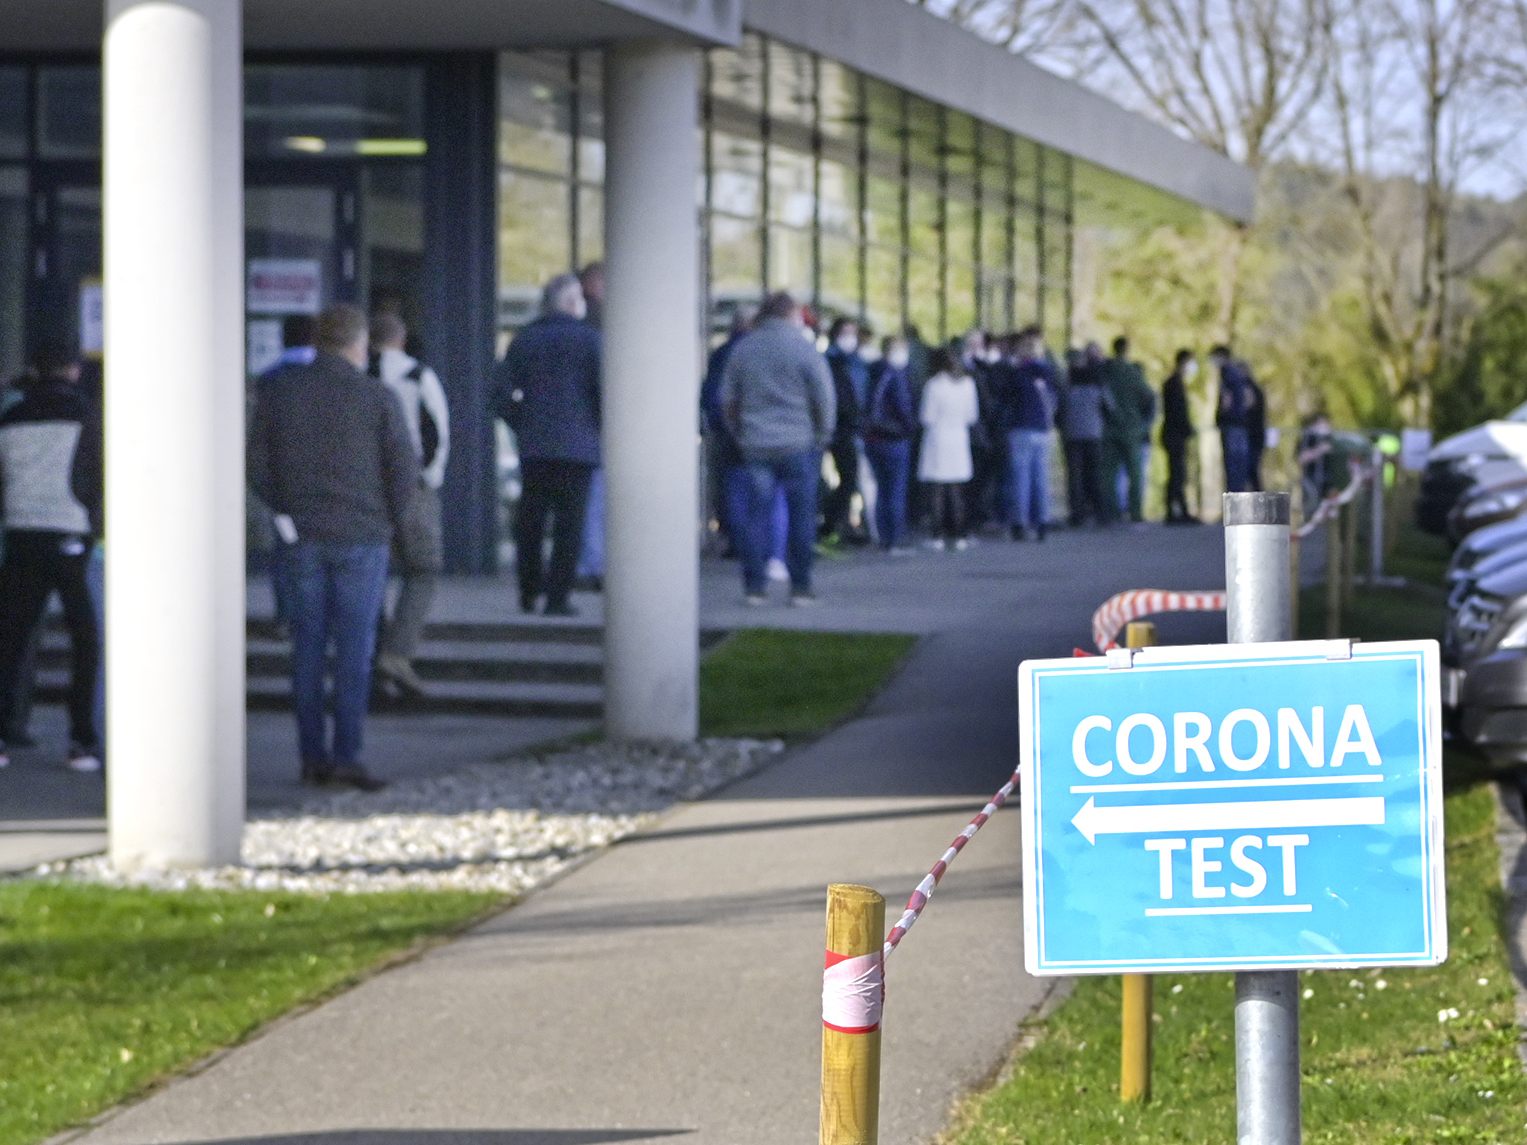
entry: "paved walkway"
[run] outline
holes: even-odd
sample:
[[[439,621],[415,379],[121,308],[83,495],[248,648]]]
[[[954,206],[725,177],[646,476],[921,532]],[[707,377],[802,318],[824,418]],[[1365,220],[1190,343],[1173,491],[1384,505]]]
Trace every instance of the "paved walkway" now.
[[[627,842],[464,937],[272,1030],[82,1136],[91,1145],[223,1142],[342,1145],[553,1145],[669,1139],[729,1145],[773,1145],[814,1139],[816,1119],[823,894],[828,881],[864,881],[885,891],[893,916],[918,878],[1012,768],[1016,749],[1015,668],[1022,657],[1065,654],[1084,639],[1093,606],[1121,587],[1215,587],[1223,581],[1218,529],[1061,534],[1044,545],[985,544],[969,553],[827,562],[820,572],[820,610],[743,610],[730,565],[706,570],[706,622],[900,629],[929,633],[906,669],[865,715],[718,798],[676,810],[652,833]],[[929,1141],[946,1121],[951,1102],[1003,1061],[1019,1024],[1051,987],[1022,973],[1017,816],[1001,814],[964,853],[889,968],[881,1139],[893,1143]],[[1222,618],[1194,616],[1165,624],[1166,639],[1223,639]]]

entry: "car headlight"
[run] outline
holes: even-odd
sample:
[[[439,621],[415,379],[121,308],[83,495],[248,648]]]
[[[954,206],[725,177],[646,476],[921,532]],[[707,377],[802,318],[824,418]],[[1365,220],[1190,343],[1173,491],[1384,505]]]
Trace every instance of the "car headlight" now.
[[[1496,647],[1506,649],[1518,649],[1527,648],[1527,616],[1522,616],[1512,621]]]

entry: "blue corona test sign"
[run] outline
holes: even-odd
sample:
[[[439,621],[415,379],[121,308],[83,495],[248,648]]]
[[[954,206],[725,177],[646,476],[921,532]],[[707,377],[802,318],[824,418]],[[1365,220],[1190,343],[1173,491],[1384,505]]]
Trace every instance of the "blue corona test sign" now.
[[[1019,672],[1026,965],[1038,975],[1436,964],[1446,957],[1438,651],[1433,641],[1371,644],[1320,641],[1119,651],[1101,658],[1025,662]]]

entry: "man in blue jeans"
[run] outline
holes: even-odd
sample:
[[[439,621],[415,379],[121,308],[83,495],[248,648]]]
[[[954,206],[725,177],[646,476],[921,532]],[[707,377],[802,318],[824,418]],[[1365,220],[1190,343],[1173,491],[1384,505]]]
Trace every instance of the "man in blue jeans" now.
[[[1018,335],[1012,362],[1004,364],[997,374],[1001,420],[1007,436],[1010,457],[1008,503],[1011,537],[1018,541],[1032,537],[1043,542],[1047,533],[1049,513],[1048,479],[1051,435],[1058,406],[1059,391],[1057,373],[1045,354],[1041,334],[1031,328]]]
[[[767,603],[767,568],[770,551],[770,516],[777,489],[783,489],[788,517],[786,562],[791,582],[791,604],[802,607],[816,601],[812,579],[821,452],[833,436],[838,414],[829,366],[806,335],[799,305],[788,293],[772,294],[762,306],[756,328],[740,339],[726,360],[718,398],[725,422],[740,451],[747,474],[748,514],[741,550],[746,604],[757,606]]]
[[[281,578],[293,644],[293,690],[303,782],[319,785],[342,784],[373,792],[385,785],[362,766],[363,727],[369,701],[373,653],[384,599],[391,538],[401,526],[421,472],[398,401],[382,382],[366,374],[369,332],[365,315],[353,306],[336,304],[319,315],[314,362],[284,371],[279,381],[261,388],[252,420],[248,453],[249,482],[274,513],[278,540],[275,575]],[[334,651],[333,733],[330,739],[327,713],[326,660],[331,643]]]

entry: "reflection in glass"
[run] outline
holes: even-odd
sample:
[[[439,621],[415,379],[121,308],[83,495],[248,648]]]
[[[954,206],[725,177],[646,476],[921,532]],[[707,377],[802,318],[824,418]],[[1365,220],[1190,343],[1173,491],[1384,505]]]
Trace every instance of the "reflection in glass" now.
[[[770,290],[789,290],[798,300],[808,302],[812,300],[815,275],[811,231],[779,226],[773,226],[768,230]]]
[[[536,316],[541,289],[550,278],[572,268],[570,204],[567,182],[505,168],[499,174],[499,239],[500,329],[512,332]]]
[[[93,65],[46,66],[39,71],[39,147],[42,159],[94,159],[100,156],[102,131],[101,69]]]
[[[567,57],[555,54],[541,57],[505,54],[500,69],[500,163],[552,174],[570,173],[572,144],[572,87]]]
[[[725,331],[732,310],[739,304],[757,305],[762,295],[762,246],[759,226],[751,221],[715,214],[710,218],[710,263],[712,320],[713,328],[720,322],[719,330]]]
[[[405,319],[417,338],[421,319],[420,308],[423,292],[424,223],[423,219],[424,173],[418,164],[371,164],[361,170],[361,195],[364,245],[360,262],[359,297],[369,304],[390,296],[398,299]]]
[[[758,218],[762,212],[763,192],[763,146],[760,141],[717,131],[711,135],[711,171],[710,204],[713,210],[738,217]]]
[[[908,320],[918,327],[923,337],[930,342],[943,339],[947,334],[941,319],[943,286],[941,264],[939,202],[936,190],[924,185],[911,187],[909,194],[910,213],[908,250],[909,254],[908,278]]]
[[[578,249],[576,261],[580,267],[604,258],[604,193],[601,187],[579,187],[578,198],[579,207],[577,243]]]
[[[8,381],[22,371],[25,356],[24,335],[28,242],[28,183],[26,170],[18,167],[0,167],[0,382]]]
[[[796,228],[808,228],[812,225],[815,207],[815,184],[814,161],[810,154],[773,146],[769,153],[770,220]]]
[[[26,157],[28,149],[29,106],[26,69],[19,67],[0,67],[0,158],[14,159]]]
[[[862,312],[860,278],[860,249],[858,243],[825,234],[821,238],[821,295],[819,306],[825,315],[859,317]]]
[[[422,156],[425,152],[424,77],[422,67],[402,65],[355,65],[286,64],[280,65],[251,65],[245,68],[245,151],[252,155],[328,158]]]
[[[899,329],[903,321],[901,310],[901,283],[902,261],[900,248],[871,247],[867,253],[866,306],[866,317],[873,327],[881,333],[889,333]]]

